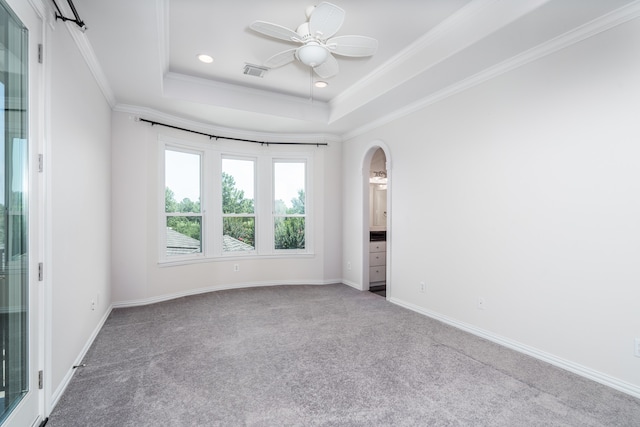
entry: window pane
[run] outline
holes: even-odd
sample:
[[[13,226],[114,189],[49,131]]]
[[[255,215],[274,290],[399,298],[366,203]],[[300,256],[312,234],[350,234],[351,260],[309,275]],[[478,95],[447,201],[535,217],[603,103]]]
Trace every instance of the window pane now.
[[[294,214],[305,214],[305,162],[275,162],[274,167],[274,211],[277,215]]]
[[[240,251],[253,251],[255,248],[255,221],[254,217],[223,217],[223,251],[227,252]]]
[[[305,217],[279,217],[275,219],[275,249],[305,249]]]
[[[201,217],[189,216],[167,216],[166,233],[166,252],[167,256],[184,255],[192,254],[201,252]]]
[[[254,176],[255,162],[251,160],[227,159],[222,159],[222,194],[223,198],[222,205],[222,210],[223,214],[254,214]]]
[[[0,1],[0,62],[2,69],[0,73],[0,213],[0,298],[0,425],[29,390],[29,356],[29,280],[30,276],[28,239],[29,223],[28,200],[29,156],[27,138],[29,109],[27,103],[28,97],[27,76],[28,54],[27,31],[5,4]]]
[[[185,212],[198,213],[201,211],[200,204],[200,155],[170,150],[165,150],[165,212]]]

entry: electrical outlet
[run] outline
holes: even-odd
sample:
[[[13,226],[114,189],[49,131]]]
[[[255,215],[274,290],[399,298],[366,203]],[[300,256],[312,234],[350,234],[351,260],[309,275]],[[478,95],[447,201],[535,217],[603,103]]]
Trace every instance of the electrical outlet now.
[[[235,272],[239,272],[240,270],[239,264],[234,264],[233,267],[233,271]]]
[[[478,299],[477,308],[481,310],[484,310],[486,308],[485,305],[485,299],[483,297],[479,297]]]
[[[640,357],[640,338],[635,338],[635,342],[634,353],[636,357]]]
[[[423,293],[425,293],[426,289],[426,286],[424,281],[421,281],[419,284],[420,288],[420,292]]]
[[[95,309],[96,305],[95,300],[91,300],[91,304],[90,305],[91,311],[95,311]]]
[[[350,271],[351,269],[351,263],[349,260],[347,263],[347,270]]]

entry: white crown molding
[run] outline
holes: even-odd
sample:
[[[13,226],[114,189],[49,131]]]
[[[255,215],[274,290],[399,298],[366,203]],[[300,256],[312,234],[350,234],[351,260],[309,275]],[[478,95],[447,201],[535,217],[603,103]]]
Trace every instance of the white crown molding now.
[[[339,136],[331,134],[310,134],[276,133],[258,132],[217,126],[183,118],[149,108],[123,104],[117,104],[112,110],[147,119],[166,123],[172,125],[182,127],[196,131],[234,138],[257,140],[268,142],[275,142],[336,143],[343,142]]]
[[[311,121],[322,123],[327,123],[329,118],[329,107],[328,103],[307,98],[272,92],[267,90],[254,88],[186,75],[172,72],[168,72],[163,79],[163,95],[168,98],[172,98],[221,107],[272,115],[300,120]]]
[[[236,84],[232,84],[193,76],[174,72],[169,72],[165,74],[164,79],[187,83],[204,88],[208,88],[233,92],[237,96],[246,96],[268,98],[270,101],[279,102],[277,101],[297,104],[297,107],[310,104],[310,98],[274,92],[269,90],[255,88]],[[326,102],[314,100],[313,103],[326,109],[328,105]]]
[[[65,25],[76,44],[100,89],[108,104],[113,108],[116,104],[116,99],[100,64],[88,39],[84,33],[79,29],[75,23],[69,22],[64,22]]]
[[[425,72],[493,33],[543,5],[551,0],[535,0],[507,3],[494,0],[474,0],[459,10],[405,49],[393,57],[384,64],[330,101],[332,113],[330,122],[340,119],[373,99],[402,85],[411,79]]]
[[[587,367],[578,364],[513,340],[493,333],[470,324],[465,323],[433,311],[421,307],[397,298],[389,298],[390,302],[428,317],[435,319],[464,331],[488,340],[521,353],[525,354],[599,383],[615,389],[640,399],[640,387]]]
[[[571,30],[550,40],[521,53],[434,93],[420,100],[410,104],[394,112],[353,130],[342,135],[343,141],[347,141],[420,110],[468,89],[542,58],[636,18],[640,17],[640,0],[637,0],[622,7]]]
[[[489,4],[495,3],[498,0],[477,0],[469,3],[461,8],[430,31],[399,52],[373,71],[359,80],[358,82],[339,94],[329,102],[333,105],[338,104],[375,84],[382,77],[401,67],[409,59],[418,55],[448,32],[450,29],[462,26],[472,17]]]
[[[47,15],[49,8],[44,4],[42,0],[29,0],[29,3],[36,12],[40,18],[44,20]]]

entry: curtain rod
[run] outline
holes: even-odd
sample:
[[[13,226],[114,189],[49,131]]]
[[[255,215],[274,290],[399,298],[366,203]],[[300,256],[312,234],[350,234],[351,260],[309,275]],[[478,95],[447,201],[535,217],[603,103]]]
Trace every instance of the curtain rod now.
[[[311,145],[319,147],[320,146],[328,146],[328,143],[324,142],[313,143],[295,142],[270,142],[253,140],[238,138],[219,136],[184,128],[150,120],[139,117],[135,120],[148,123],[152,126],[157,125],[170,128],[192,133],[201,135],[209,137],[209,139],[221,139],[254,143],[268,146],[271,145]]]
[[[72,0],[66,0],[75,18],[68,18],[63,15],[61,10],[55,0],[52,1],[58,11],[55,15],[56,19],[60,19],[64,22],[69,21],[76,23],[80,28],[82,32],[87,31],[87,26],[81,19],[74,5]]]

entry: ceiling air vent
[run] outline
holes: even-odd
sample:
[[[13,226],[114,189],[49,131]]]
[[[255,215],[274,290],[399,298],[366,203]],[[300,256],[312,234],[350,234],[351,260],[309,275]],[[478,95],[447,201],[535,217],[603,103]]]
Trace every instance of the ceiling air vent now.
[[[243,72],[247,75],[258,77],[262,78],[264,75],[269,69],[270,68],[255,65],[246,63]]]

